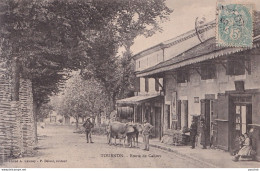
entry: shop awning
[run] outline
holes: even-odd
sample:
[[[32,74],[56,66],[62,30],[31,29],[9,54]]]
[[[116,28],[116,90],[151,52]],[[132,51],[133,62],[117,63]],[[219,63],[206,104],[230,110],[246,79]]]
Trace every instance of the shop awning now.
[[[162,97],[163,96],[157,95],[145,95],[141,96],[142,95],[138,96],[134,96],[132,97],[119,100],[116,101],[117,105],[135,105],[140,104],[144,102],[146,102],[150,100],[154,100],[154,99]]]

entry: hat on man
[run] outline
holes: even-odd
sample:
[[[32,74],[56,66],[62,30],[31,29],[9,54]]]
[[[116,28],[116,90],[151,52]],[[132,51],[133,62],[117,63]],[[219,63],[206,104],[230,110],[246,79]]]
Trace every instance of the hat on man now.
[[[87,117],[86,120],[89,120],[90,118],[91,117]]]

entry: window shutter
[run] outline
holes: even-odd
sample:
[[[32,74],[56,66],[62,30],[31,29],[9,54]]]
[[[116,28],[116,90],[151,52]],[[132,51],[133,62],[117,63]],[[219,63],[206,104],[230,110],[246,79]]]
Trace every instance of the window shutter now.
[[[177,100],[177,118],[178,122],[177,120],[177,127],[179,131],[181,128],[181,100]]]
[[[228,58],[227,63],[226,75],[231,75],[235,74],[233,73],[234,67],[234,65],[233,65],[231,60],[229,59]]]
[[[145,78],[145,91],[148,92],[149,92],[149,78]]]
[[[244,59],[236,59],[239,60],[233,63],[234,67],[234,75],[244,75],[245,73],[245,63]]]
[[[135,80],[135,92],[140,92],[140,77],[136,77]]]
[[[188,100],[183,100],[184,109],[183,114],[184,112],[184,118],[183,116],[184,120],[184,125],[182,125],[188,128]]]
[[[190,74],[189,70],[186,70],[185,73],[185,77],[188,83],[189,81],[190,83]]]
[[[158,78],[156,81],[155,79],[155,90],[158,91],[159,91],[159,87],[158,80],[159,82]]]

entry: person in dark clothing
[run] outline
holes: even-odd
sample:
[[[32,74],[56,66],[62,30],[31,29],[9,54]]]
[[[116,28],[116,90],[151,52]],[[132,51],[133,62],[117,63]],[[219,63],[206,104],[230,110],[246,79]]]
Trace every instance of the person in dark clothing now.
[[[200,131],[201,135],[201,142],[200,143],[203,147],[203,149],[206,149],[206,127],[204,119],[201,119]]]
[[[90,139],[90,143],[93,143],[91,136],[91,130],[94,126],[95,125],[91,122],[89,117],[88,117],[83,125],[83,126],[85,129],[87,142],[88,144]]]
[[[148,124],[147,120],[144,120],[143,131],[143,137],[145,148],[143,149],[149,151],[149,137],[151,133],[151,131],[153,128],[153,127],[149,122]]]
[[[195,142],[197,134],[197,125],[195,121],[194,120],[193,118],[192,123],[190,127],[190,134],[191,148],[194,149],[195,147]]]

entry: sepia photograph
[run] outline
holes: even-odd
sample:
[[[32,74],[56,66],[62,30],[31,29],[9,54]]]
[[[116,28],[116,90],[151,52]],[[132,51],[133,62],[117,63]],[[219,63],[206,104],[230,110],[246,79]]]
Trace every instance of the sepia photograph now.
[[[2,171],[14,171],[18,167],[22,171],[32,168],[187,168],[243,168],[253,171],[259,171],[260,165],[260,1],[256,0],[0,0],[0,167]]]

